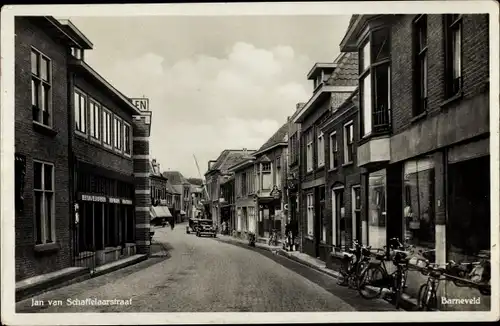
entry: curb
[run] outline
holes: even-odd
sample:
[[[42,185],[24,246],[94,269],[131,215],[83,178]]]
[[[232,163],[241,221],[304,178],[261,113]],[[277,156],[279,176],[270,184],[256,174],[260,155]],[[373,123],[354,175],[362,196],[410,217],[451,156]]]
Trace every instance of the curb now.
[[[340,273],[326,268],[322,268],[296,257],[286,251],[282,249],[278,249],[278,254],[303,265],[334,278],[338,279],[340,277]],[[405,310],[410,311],[416,311],[417,305],[417,299],[403,293],[401,299],[400,307]],[[246,248],[245,243],[236,240],[230,239],[225,239],[217,238],[218,241],[231,244],[242,247]],[[256,248],[265,249],[263,250],[271,251],[274,249],[268,247],[260,246],[256,242]]]
[[[148,255],[144,254],[145,255],[135,255],[138,256],[133,259],[126,260],[120,263],[113,264],[116,262],[110,263],[115,265],[108,267],[106,267],[106,265],[99,266],[101,267],[96,268],[95,272],[91,275],[92,278],[107,274],[112,272],[129,266],[134,265],[140,262],[144,261],[148,259]]]

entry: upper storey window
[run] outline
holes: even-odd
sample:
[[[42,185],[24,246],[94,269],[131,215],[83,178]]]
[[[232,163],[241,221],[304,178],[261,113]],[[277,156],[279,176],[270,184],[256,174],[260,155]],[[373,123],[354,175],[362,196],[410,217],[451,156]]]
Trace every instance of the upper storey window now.
[[[388,28],[379,28],[370,32],[359,48],[359,76],[360,94],[361,100],[360,104],[361,108],[361,135],[366,136],[375,133],[388,131],[390,127],[390,36]]]

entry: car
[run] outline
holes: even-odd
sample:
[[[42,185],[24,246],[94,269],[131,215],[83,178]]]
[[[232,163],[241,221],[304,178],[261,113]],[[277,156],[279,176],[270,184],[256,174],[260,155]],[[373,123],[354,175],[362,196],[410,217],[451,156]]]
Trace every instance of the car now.
[[[216,236],[217,231],[215,226],[212,220],[206,219],[202,219],[204,220],[198,220],[198,224],[196,228],[196,237],[200,237],[204,235],[208,235],[215,238]]]
[[[186,233],[189,234],[193,232],[194,233],[196,233],[196,230],[198,226],[198,224],[201,219],[197,218],[190,218],[186,227]]]

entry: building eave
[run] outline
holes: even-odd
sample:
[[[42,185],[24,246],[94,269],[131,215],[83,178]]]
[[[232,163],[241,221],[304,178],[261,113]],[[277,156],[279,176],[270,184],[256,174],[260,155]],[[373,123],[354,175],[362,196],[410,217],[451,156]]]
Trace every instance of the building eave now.
[[[93,49],[93,45],[91,41],[69,20],[67,19],[61,19],[63,20],[59,20],[59,23],[71,33],[73,37],[77,39],[82,46],[81,47],[82,49],[86,49],[88,50]]]
[[[312,67],[307,76],[307,79],[310,80],[315,78],[321,70],[333,70],[338,67],[336,63],[314,63],[316,64]]]
[[[281,142],[277,143],[268,147],[257,152],[253,153],[253,155],[257,157],[258,156],[266,153],[273,149],[280,147],[287,146],[288,146],[288,142]]]
[[[109,92],[119,101],[126,107],[127,107],[132,114],[137,115],[141,115],[143,114],[138,108],[134,106],[132,102],[114,87],[94,70],[85,62],[81,60],[73,58],[70,61],[70,65],[80,69],[80,71],[85,73],[92,78],[102,86]]]
[[[293,123],[302,123],[307,116],[312,112],[310,111],[315,110],[316,104],[330,96],[332,92],[346,92],[351,93],[356,90],[357,86],[331,86],[323,84],[314,94],[309,100],[306,104],[293,119]]]
[[[235,173],[240,170],[245,168],[255,163],[255,158],[251,158],[253,159],[248,159],[242,162],[236,164],[228,168],[228,172],[232,172]]]

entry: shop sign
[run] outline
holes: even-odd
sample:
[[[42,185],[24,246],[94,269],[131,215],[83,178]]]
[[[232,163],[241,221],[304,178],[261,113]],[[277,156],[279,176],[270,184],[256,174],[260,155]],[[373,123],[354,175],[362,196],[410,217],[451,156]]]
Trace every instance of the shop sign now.
[[[275,199],[279,199],[281,196],[281,192],[278,188],[277,186],[274,186],[273,190],[271,191],[270,196],[274,198]]]
[[[84,201],[102,202],[106,202],[107,201],[105,196],[100,196],[92,195],[82,194],[81,196],[81,200]]]
[[[149,109],[149,99],[147,98],[132,98],[131,100],[134,106],[141,111],[148,111]]]
[[[109,203],[120,204],[120,199],[118,198],[109,197],[109,199],[108,197]]]

